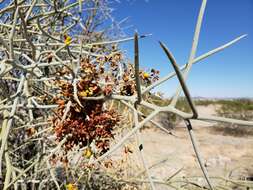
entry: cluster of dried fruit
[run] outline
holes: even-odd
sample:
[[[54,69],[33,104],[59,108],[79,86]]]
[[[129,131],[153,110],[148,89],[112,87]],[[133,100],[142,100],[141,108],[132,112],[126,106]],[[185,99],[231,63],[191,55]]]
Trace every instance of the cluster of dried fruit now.
[[[92,97],[104,94],[108,96],[108,89],[106,88],[102,89],[98,84],[99,77],[99,73],[96,68],[96,64],[91,64],[87,58],[81,62],[81,78],[77,84],[77,92],[79,103],[75,100],[74,93],[74,88],[73,84],[69,81],[63,80],[57,80],[56,83],[60,90],[59,96],[55,98],[55,102],[59,105],[56,111],[57,116],[53,118],[54,129],[58,140],[62,140],[68,135],[65,145],[66,150],[71,150],[74,146],[79,145],[79,147],[83,147],[88,146],[92,143],[94,143],[99,151],[95,154],[101,154],[107,151],[109,147],[109,141],[113,136],[112,132],[113,128],[119,121],[119,117],[114,110],[104,110],[103,108],[104,100],[87,100],[86,97]],[[62,118],[66,110],[67,105],[69,101],[72,101],[65,119],[63,121]]]
[[[107,151],[109,148],[110,139],[113,138],[113,128],[119,123],[119,115],[113,110],[105,110],[104,107],[105,101],[102,99],[89,99],[89,97],[95,97],[103,95],[105,96],[109,96],[113,94],[118,94],[130,96],[135,94],[134,70],[132,65],[124,66],[123,71],[120,76],[120,66],[122,58],[121,54],[117,53],[99,58],[94,62],[92,64],[89,58],[83,59],[80,64],[80,72],[79,74],[80,78],[76,84],[76,89],[72,82],[67,80],[56,80],[55,82],[60,91],[54,101],[59,105],[56,111],[56,115],[53,119],[54,130],[59,141],[68,136],[65,145],[66,150],[70,150],[75,146],[79,145],[79,147],[88,147],[93,143],[99,151],[93,154],[100,155]],[[142,71],[140,73],[140,77],[143,85],[149,84],[158,79],[159,72],[152,69],[150,74]],[[65,114],[69,100],[71,103],[68,112]],[[63,76],[70,73],[66,71],[59,74]],[[75,89],[77,97],[73,94]]]

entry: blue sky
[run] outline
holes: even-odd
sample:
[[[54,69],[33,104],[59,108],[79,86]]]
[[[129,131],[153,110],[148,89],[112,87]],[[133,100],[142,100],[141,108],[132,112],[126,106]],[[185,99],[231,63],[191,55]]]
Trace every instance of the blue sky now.
[[[192,96],[215,97],[253,97],[253,0],[208,0],[197,51],[197,56],[226,43],[243,34],[248,34],[248,36],[227,49],[194,65],[189,75],[187,82]],[[165,55],[159,46],[158,40],[164,42],[172,52],[177,60],[179,65],[185,64],[188,58],[191,47],[192,40],[199,9],[201,4],[201,0],[128,0],[130,1],[121,0],[121,2],[112,5],[115,9],[113,15],[119,22],[122,18],[129,17],[128,22],[121,26],[133,26],[125,30],[127,35],[132,35],[136,29],[141,34],[152,33],[152,37],[147,38],[140,41],[140,59],[141,65],[144,69],[155,68],[161,71],[161,76],[164,76],[173,70]],[[163,92],[167,95],[165,96],[170,96],[174,94],[177,84],[177,79],[175,78],[156,89]],[[122,44],[122,48],[126,50],[128,56],[133,60],[133,42]]]

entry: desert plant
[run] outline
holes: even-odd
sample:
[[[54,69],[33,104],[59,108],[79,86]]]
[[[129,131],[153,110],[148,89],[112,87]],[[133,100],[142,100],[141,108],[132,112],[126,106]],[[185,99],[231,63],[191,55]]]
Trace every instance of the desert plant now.
[[[253,126],[253,122],[215,116],[203,116],[198,113],[185,82],[192,65],[233,44],[245,36],[241,36],[230,42],[196,58],[196,53],[202,20],[207,0],[202,1],[201,7],[195,31],[191,53],[188,61],[183,67],[179,68],[173,55],[161,41],[160,44],[172,64],[175,71],[160,79],[156,70],[152,69],[147,73],[139,69],[139,39],[147,36],[140,36],[136,33],[134,37],[115,39],[110,35],[113,31],[119,32],[117,28],[101,27],[107,19],[111,19],[108,1],[88,0],[81,0],[76,2],[68,1],[26,0],[20,1],[14,0],[6,2],[6,6],[0,11],[0,28],[1,56],[0,73],[2,89],[8,89],[7,94],[2,94],[0,107],[2,118],[0,160],[0,170],[1,184],[3,189],[13,188],[17,189],[20,182],[30,189],[54,188],[59,189],[65,187],[69,189],[85,188],[90,186],[89,181],[99,189],[99,184],[94,184],[95,177],[91,174],[97,166],[106,167],[110,166],[110,162],[103,161],[118,149],[135,134],[141,160],[151,188],[155,189],[156,181],[152,179],[143,150],[144,146],[140,134],[140,130],[147,122],[151,122],[154,126],[166,131],[162,126],[152,120],[159,112],[172,113],[184,120],[190,136],[193,147],[209,188],[214,189],[203,164],[194,135],[191,123],[191,119],[233,123],[242,125]],[[148,92],[173,76],[177,76],[180,84],[169,105],[157,105],[149,102]],[[133,64],[126,62],[117,44],[134,39],[135,60]],[[127,127],[130,131],[123,136],[114,146],[110,146],[114,131],[124,125],[123,121],[129,114],[132,118]],[[183,89],[190,112],[189,114],[187,109],[179,110],[177,106],[180,94]],[[103,184],[109,180],[117,186],[112,188],[120,188],[124,180],[108,177],[104,175],[100,178]],[[144,114],[142,107],[152,111]],[[134,188],[137,182],[129,182]],[[128,112],[122,113],[122,108]],[[132,152],[127,148],[125,152]]]

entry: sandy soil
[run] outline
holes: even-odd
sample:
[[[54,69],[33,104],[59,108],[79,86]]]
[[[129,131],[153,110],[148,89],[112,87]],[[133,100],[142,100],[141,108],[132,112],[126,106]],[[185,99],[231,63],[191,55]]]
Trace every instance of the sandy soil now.
[[[143,131],[141,135],[142,135],[144,147],[144,150],[149,166],[162,160],[166,160],[160,166],[158,165],[152,169],[152,175],[155,177],[164,178],[168,177],[181,168],[184,168],[180,175],[181,176],[187,175],[196,176],[201,175],[198,165],[187,130],[183,128],[179,128],[174,131],[174,134],[179,137],[168,136],[166,133],[160,131],[148,130]],[[242,175],[247,175],[244,173],[253,174],[253,137],[237,137],[225,136],[209,133],[209,128],[200,128],[200,126],[194,127],[196,138],[198,140],[198,144],[206,166],[210,174],[214,176],[227,176],[229,172],[238,172],[239,168]],[[232,173],[232,175],[240,175],[237,173]]]
[[[253,176],[253,136],[232,136],[220,134],[214,131],[215,125],[207,122],[193,121],[192,123],[196,138],[206,167],[211,177],[212,176],[218,176],[238,178],[244,176]],[[148,167],[151,167],[151,175],[156,179],[166,179],[182,168],[181,172],[176,176],[202,176],[202,174],[192,147],[188,132],[182,123],[180,123],[176,128],[172,130],[176,137],[169,135],[159,129],[150,128],[142,130],[141,135],[144,147],[144,154],[147,160]],[[211,105],[212,106],[198,106],[199,112],[208,115],[208,114],[212,115],[216,114],[216,107]],[[141,173],[142,169],[138,172]]]

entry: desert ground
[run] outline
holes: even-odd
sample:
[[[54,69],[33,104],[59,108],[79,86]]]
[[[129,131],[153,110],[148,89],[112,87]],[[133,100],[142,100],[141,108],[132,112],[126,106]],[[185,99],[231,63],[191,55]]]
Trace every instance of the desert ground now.
[[[253,173],[253,137],[252,133],[253,129],[249,129],[248,127],[235,127],[233,126],[225,127],[220,123],[212,123],[192,120],[192,123],[195,134],[204,163],[214,184],[219,182],[218,181],[223,179],[246,180],[252,181]],[[173,179],[176,181],[180,179],[187,179],[195,181],[197,184],[205,186],[206,184],[196,158],[187,129],[186,129],[183,121],[177,124],[174,129],[170,130],[173,135],[170,135],[161,130],[151,126],[147,127],[141,131],[141,138],[143,142],[144,153],[152,178],[157,181],[157,186],[161,189],[170,189],[169,187],[161,184],[160,181],[165,181],[168,179]],[[130,170],[126,177],[135,176],[135,179],[142,176],[145,180],[145,171],[141,166],[140,156],[138,158],[138,152],[135,148],[134,143],[126,145],[134,152],[128,154],[126,159],[129,165],[132,165],[132,169],[126,166],[125,170]],[[206,106],[196,106],[200,114],[213,115],[217,115],[217,106],[213,105]],[[237,186],[236,181],[233,185],[233,189],[249,189],[253,188],[253,182],[251,185],[244,188]],[[159,115],[155,120],[159,122]],[[136,168],[133,167],[137,164]],[[117,157],[121,159],[123,157]]]

